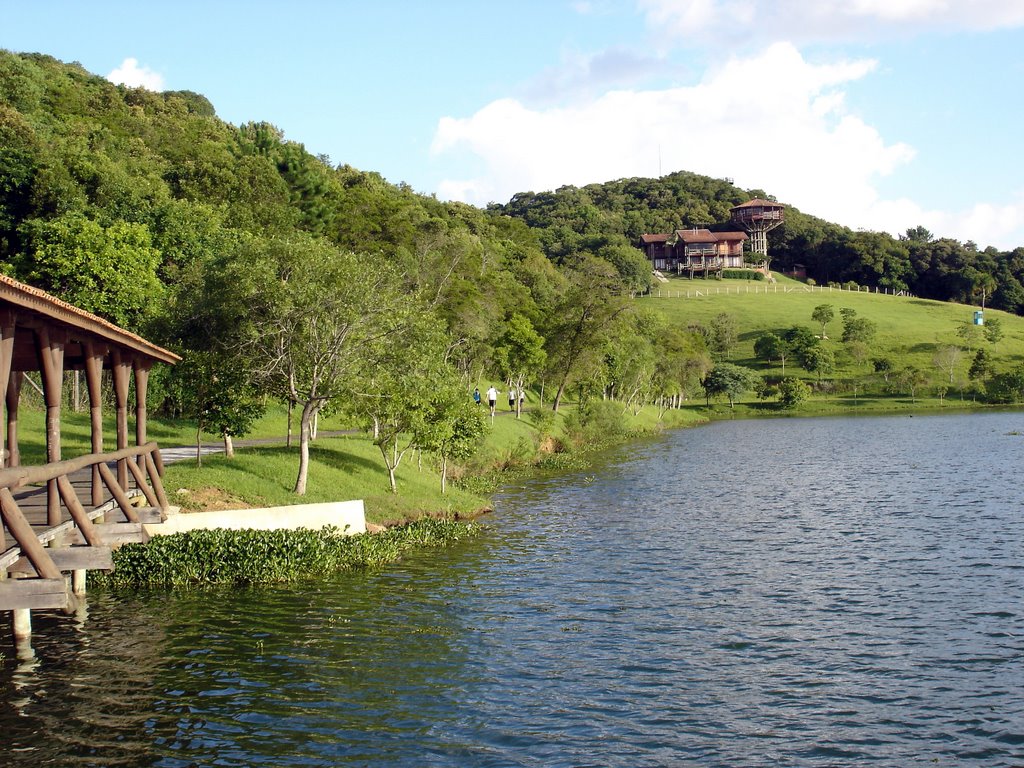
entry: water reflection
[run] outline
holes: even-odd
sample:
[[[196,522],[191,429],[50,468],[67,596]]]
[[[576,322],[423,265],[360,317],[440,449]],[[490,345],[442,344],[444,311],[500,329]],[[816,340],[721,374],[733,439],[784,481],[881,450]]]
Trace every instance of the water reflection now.
[[[350,574],[315,584],[232,592],[152,593],[121,601],[90,595],[88,617],[36,620],[35,661],[4,659],[0,690],[5,765],[274,765],[621,766],[686,764],[827,766],[839,763],[1013,765],[1024,762],[1024,602],[1022,491],[1014,481],[1024,442],[1024,416],[1002,414],[965,417],[729,422],[616,451],[600,469],[527,483],[503,495],[485,536],[444,551],[423,553],[378,573]]]

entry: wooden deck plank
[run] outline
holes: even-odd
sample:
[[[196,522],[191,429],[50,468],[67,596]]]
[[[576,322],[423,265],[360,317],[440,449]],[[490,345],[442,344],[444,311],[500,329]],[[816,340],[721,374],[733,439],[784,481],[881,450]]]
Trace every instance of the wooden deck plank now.
[[[55,579],[37,579],[6,579],[0,582],[0,610],[41,609],[65,608],[68,603],[67,581],[63,578]]]

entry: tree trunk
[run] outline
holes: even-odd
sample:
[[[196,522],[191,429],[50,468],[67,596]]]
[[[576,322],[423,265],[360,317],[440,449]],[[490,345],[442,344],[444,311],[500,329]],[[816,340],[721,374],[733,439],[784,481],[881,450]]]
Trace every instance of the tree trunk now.
[[[397,435],[391,448],[393,452],[393,458],[389,461],[386,457],[386,462],[388,469],[391,494],[397,494],[397,486],[395,474],[398,462],[397,453],[398,455],[397,444]]]
[[[223,434],[224,451],[226,458],[233,458],[235,454],[234,453],[233,442],[231,434],[225,431]]]
[[[201,450],[201,436],[202,422],[197,420],[196,443],[196,463],[197,467],[202,467]]]
[[[446,492],[446,484],[447,462],[447,456],[442,455],[441,460],[441,492],[443,496]]]
[[[303,409],[300,420],[300,460],[298,474],[294,490],[295,495],[305,495],[307,484],[309,461],[309,447],[312,421],[315,414],[315,407],[310,403],[305,403]]]
[[[553,411],[557,413],[559,409],[561,399],[565,389],[566,385],[567,377],[561,381],[558,387],[553,403]]]
[[[292,439],[292,423],[293,401],[289,399],[287,411],[287,424],[286,445],[287,449],[291,447]]]

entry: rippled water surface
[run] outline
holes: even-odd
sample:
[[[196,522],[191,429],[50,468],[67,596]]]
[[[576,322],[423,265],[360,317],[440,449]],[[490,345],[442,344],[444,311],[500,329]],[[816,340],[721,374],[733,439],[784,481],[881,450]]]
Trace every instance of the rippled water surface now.
[[[752,421],[714,424],[620,450],[584,474],[543,479],[505,492],[482,537],[441,552],[426,552],[379,573],[348,575],[302,587],[139,596],[127,602],[91,595],[87,617],[35,617],[34,659],[13,659],[8,636],[0,637],[7,656],[0,666],[0,764],[127,766],[643,766],[1024,765],[1024,461],[1024,413],[962,416]]]

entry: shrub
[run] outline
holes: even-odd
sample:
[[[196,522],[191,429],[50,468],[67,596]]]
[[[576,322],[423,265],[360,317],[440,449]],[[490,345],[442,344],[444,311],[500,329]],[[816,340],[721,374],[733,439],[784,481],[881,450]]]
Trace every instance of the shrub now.
[[[726,269],[721,272],[722,279],[733,279],[756,280],[762,281],[766,279],[765,275],[761,272],[748,269]]]
[[[144,586],[187,586],[221,584],[237,585],[297,581],[344,569],[377,567],[396,560],[412,547],[440,546],[457,540],[478,529],[476,525],[441,519],[423,518],[412,523],[371,535],[342,536],[337,528],[285,530],[202,530],[157,537],[145,544],[126,544],[113,552],[114,570],[110,572],[90,571],[89,580],[95,586],[117,588]]]
[[[590,400],[575,411],[566,415],[564,422],[564,430],[570,441],[577,446],[603,444],[626,434],[627,430],[622,404],[608,400]]]

